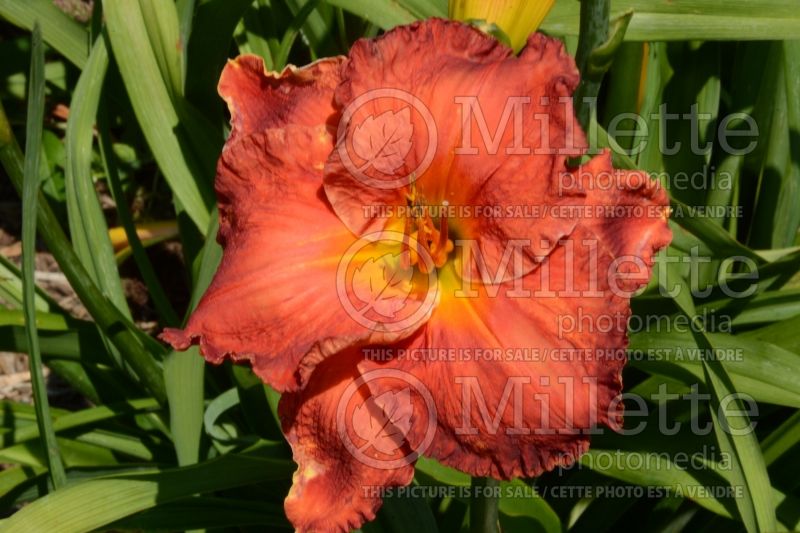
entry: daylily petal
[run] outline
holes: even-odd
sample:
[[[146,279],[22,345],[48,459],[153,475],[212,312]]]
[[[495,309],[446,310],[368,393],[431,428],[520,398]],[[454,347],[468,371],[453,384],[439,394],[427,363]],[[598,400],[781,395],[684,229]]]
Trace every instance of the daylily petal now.
[[[246,55],[229,62],[223,71],[218,90],[230,107],[232,129],[218,166],[216,186],[220,212],[219,240],[225,250],[221,267],[184,330],[166,329],[161,337],[179,350],[199,342],[203,355],[212,363],[220,363],[227,357],[250,360],[257,375],[280,391],[300,388],[319,360],[357,342],[391,342],[414,330],[384,331],[366,328],[346,314],[339,300],[371,280],[356,280],[343,291],[337,291],[337,267],[354,239],[332,211],[322,191],[322,167],[333,146],[329,122],[336,121],[332,92],[339,81],[341,58],[324,59],[302,68],[288,67],[280,74],[265,72],[262,58]]]
[[[218,92],[227,103],[231,114],[232,131],[228,143],[234,142],[237,138],[268,129],[284,127],[289,124],[309,126],[324,124],[333,113],[333,91],[340,80],[340,69],[344,57],[325,58],[300,68],[289,65],[280,73],[266,71],[263,59],[255,55],[242,55],[229,61],[223,70],[218,86]]]
[[[607,150],[572,172],[571,177],[561,180],[578,182],[586,193],[586,205],[590,207],[591,216],[582,218],[580,223],[591,230],[604,243],[623,269],[627,269],[629,288],[634,291],[648,282],[655,253],[668,245],[671,240],[671,232],[666,222],[669,212],[669,197],[658,181],[649,177],[646,172],[619,170],[613,168],[610,154]]]
[[[475,298],[456,297],[459,281],[453,282],[430,321],[411,337],[388,351],[391,361],[370,361],[368,350],[361,364],[362,372],[374,368],[395,368],[416,377],[435,393],[438,427],[429,447],[417,451],[473,475],[504,478],[537,476],[557,465],[569,465],[588,448],[590,429],[599,424],[619,424],[623,406],[613,400],[621,393],[621,371],[625,361],[626,327],[630,311],[627,298],[609,289],[615,273],[610,252],[587,228],[578,227],[570,238],[559,244],[543,266],[519,280],[501,285],[496,295],[487,292],[490,288],[475,286]],[[413,425],[406,439],[410,442],[422,442],[420,434],[429,428]],[[382,394],[381,382],[375,382],[373,394]],[[520,290],[531,290],[531,295],[519,295]]]
[[[577,69],[559,41],[534,33],[519,57],[492,38],[464,24],[434,19],[394,29],[378,39],[356,42],[343,69],[343,81],[336,91],[336,102],[343,112],[336,148],[325,168],[325,191],[339,217],[358,235],[383,228],[388,222],[381,212],[365,210],[364,205],[402,207],[408,203],[408,188],[388,185],[415,178],[416,191],[426,204],[495,208],[504,213],[499,217],[463,216],[451,221],[460,237],[478,240],[487,262],[496,265],[510,240],[527,238],[526,272],[551,251],[558,239],[569,234],[577,224],[573,217],[556,216],[544,209],[534,219],[507,215],[507,209],[528,206],[552,208],[583,203],[580,189],[564,190],[556,180],[568,155],[582,154],[586,141],[572,114],[571,94],[578,82]],[[402,142],[404,133],[410,136],[410,147]],[[371,144],[359,139],[367,135]],[[374,150],[362,148],[368,143]]]
[[[348,315],[341,304],[336,282],[339,263],[354,240],[352,234],[342,225],[325,200],[321,190],[321,168],[333,142],[323,125],[316,128],[290,127],[265,131],[242,138],[225,149],[219,164],[216,186],[220,209],[219,241],[224,248],[223,260],[210,286],[183,330],[166,329],[161,337],[178,349],[184,349],[193,343],[199,343],[203,355],[212,363],[220,363],[228,356],[235,360],[249,359],[255,372],[266,382],[280,391],[298,389],[321,359],[355,343],[395,341],[402,336],[402,332],[386,332],[366,328]]]
[[[298,469],[293,477],[293,485],[285,502],[287,516],[298,531],[347,531],[358,528],[365,522],[373,519],[382,502],[381,492],[387,487],[407,485],[413,477],[413,464],[405,463],[393,468],[378,468],[357,459],[345,445],[343,439],[359,437],[349,435],[342,437],[342,431],[359,434],[392,433],[392,425],[381,410],[373,403],[368,404],[368,390],[354,383],[359,377],[357,363],[360,356],[355,350],[338,354],[321,363],[303,391],[283,394],[279,407],[283,430],[291,446]]]

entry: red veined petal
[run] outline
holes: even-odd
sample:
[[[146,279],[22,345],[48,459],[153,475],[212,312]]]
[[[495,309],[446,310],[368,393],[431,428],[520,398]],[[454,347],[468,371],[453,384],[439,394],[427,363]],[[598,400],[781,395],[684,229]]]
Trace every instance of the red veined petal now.
[[[493,287],[474,286],[474,297],[457,296],[461,281],[446,278],[441,303],[427,324],[411,337],[387,351],[390,361],[370,360],[370,352],[365,350],[362,372],[374,368],[395,368],[416,377],[434,393],[437,409],[437,434],[428,447],[418,450],[420,454],[435,457],[443,463],[473,475],[504,478],[537,476],[555,466],[571,464],[589,447],[589,430],[599,424],[620,424],[623,406],[615,400],[621,392],[621,372],[625,359],[627,321],[630,314],[628,293],[611,290],[617,271],[607,247],[587,229],[579,226],[569,238],[562,241],[540,267],[518,280]],[[425,426],[413,425],[407,437],[407,442],[421,442]],[[375,382],[375,394],[382,393],[381,382]]]
[[[211,284],[183,330],[167,329],[160,336],[177,349],[186,349],[190,344],[199,343],[202,354],[212,363],[220,363],[226,358],[250,361],[256,374],[279,391],[292,390],[302,386],[308,375],[322,359],[355,343],[395,341],[406,333],[400,331],[388,332],[364,327],[344,311],[337,288],[337,269],[346,252],[355,239],[332,211],[321,190],[322,166],[331,146],[331,139],[324,126],[314,128],[296,127],[269,130],[242,138],[225,148],[219,164],[216,185],[220,211],[220,228],[218,238],[224,249],[222,262]]]
[[[591,230],[606,246],[612,254],[631,275],[628,279],[630,289],[635,290],[648,282],[655,253],[669,244],[672,236],[667,221],[669,210],[669,199],[665,190],[657,180],[650,178],[646,172],[613,169],[610,152],[605,151],[574,171],[565,174],[563,181],[579,183],[587,195],[586,204],[590,209],[590,216],[582,218],[580,223]],[[633,268],[640,275],[633,275]]]
[[[279,406],[283,429],[292,448],[298,468],[293,477],[293,485],[285,502],[286,515],[298,531],[350,531],[373,519],[382,502],[382,491],[387,487],[408,485],[413,477],[413,465],[409,461],[392,468],[379,468],[358,459],[345,445],[341,430],[371,434],[374,430],[387,432],[391,426],[382,410],[371,411],[375,404],[368,405],[368,390],[354,383],[360,375],[357,369],[359,354],[351,350],[333,356],[320,364],[302,391],[283,394]],[[402,448],[402,436],[398,436],[397,448]]]
[[[280,73],[266,71],[263,59],[255,55],[242,55],[226,63],[218,85],[218,92],[227,103],[230,111],[232,129],[229,144],[242,137],[271,128],[279,128],[290,124],[308,126],[315,126],[334,119],[333,92],[340,79],[340,68],[344,57],[325,58],[300,68],[289,65]]]
[[[525,239],[525,272],[550,252],[558,239],[571,233],[577,223],[574,217],[553,214],[554,207],[583,204],[580,188],[562,189],[557,181],[567,156],[583,153],[586,141],[573,115],[571,95],[578,82],[577,69],[559,41],[534,33],[519,57],[492,38],[462,23],[434,19],[396,28],[378,39],[357,41],[343,69],[343,80],[336,92],[336,102],[343,114],[335,149],[325,168],[325,191],[336,212],[355,233],[360,234],[382,228],[388,221],[383,213],[366,207],[387,205],[397,210],[407,205],[410,187],[399,186],[414,173],[416,192],[428,205],[466,206],[470,211],[458,212],[450,222],[457,237],[477,240],[483,249],[485,262],[496,267],[510,240]],[[538,209],[534,217],[513,215],[517,207]],[[499,215],[476,214],[475,208],[499,209]],[[410,146],[403,138],[410,133]]]

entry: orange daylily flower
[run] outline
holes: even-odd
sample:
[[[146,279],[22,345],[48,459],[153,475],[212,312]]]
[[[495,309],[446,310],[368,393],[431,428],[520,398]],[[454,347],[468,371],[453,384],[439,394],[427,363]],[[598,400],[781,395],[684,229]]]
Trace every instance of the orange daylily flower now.
[[[630,296],[648,282],[655,252],[669,243],[667,194],[644,173],[614,170],[606,152],[575,168],[568,163],[587,151],[585,139],[572,114],[571,95],[578,82],[577,68],[558,41],[534,33],[520,54],[465,24],[435,19],[397,28],[376,39],[357,41],[347,57],[327,58],[306,66],[267,74],[259,57],[243,56],[227,64],[218,87],[232,114],[232,132],[219,161],[216,184],[224,258],[212,283],[184,330],[166,329],[161,337],[180,350],[196,343],[209,362],[248,361],[266,383],[283,393],[278,411],[298,468],[285,504],[288,519],[301,531],[347,530],[374,518],[384,489],[411,483],[415,458],[423,454],[475,476],[530,477],[572,462],[588,448],[589,430],[602,423],[616,428],[623,411],[619,402]]]

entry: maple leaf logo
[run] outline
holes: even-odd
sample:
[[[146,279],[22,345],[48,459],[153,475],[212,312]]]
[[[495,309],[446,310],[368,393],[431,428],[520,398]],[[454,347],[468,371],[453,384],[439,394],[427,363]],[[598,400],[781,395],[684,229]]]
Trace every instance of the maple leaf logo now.
[[[393,318],[404,306],[412,288],[411,279],[414,271],[410,268],[402,268],[399,261],[399,257],[388,253],[378,259],[370,258],[362,265],[353,272],[353,292],[358,299],[367,304],[361,311],[362,315],[371,309],[385,318]]]
[[[403,440],[410,430],[413,411],[410,389],[408,387],[397,392],[389,391],[383,393],[376,397],[371,396],[362,404],[355,409],[353,415],[353,428],[357,436],[366,441],[362,449],[372,446],[378,451],[388,455],[392,454],[402,446]]]
[[[366,162],[360,168],[365,169],[371,166],[383,174],[392,174],[403,165],[412,145],[413,127],[411,120],[411,107],[406,107],[396,112],[389,110],[384,112],[377,116],[372,115],[366,118],[363,123],[356,127],[353,134],[353,148],[356,154]]]

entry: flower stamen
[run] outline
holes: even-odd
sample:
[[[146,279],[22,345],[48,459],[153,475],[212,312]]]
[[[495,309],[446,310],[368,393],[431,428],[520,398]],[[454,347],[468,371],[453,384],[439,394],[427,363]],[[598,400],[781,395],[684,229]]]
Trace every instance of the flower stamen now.
[[[409,210],[409,215],[405,217],[403,242],[404,266],[408,267],[417,265],[420,271],[425,274],[429,273],[430,267],[429,262],[419,259],[424,252],[431,260],[435,268],[440,268],[446,264],[449,254],[454,248],[453,242],[449,239],[449,235],[447,211],[448,203],[443,201],[439,215],[438,230],[434,223],[430,211],[412,183],[409,190],[406,194]],[[416,245],[412,247],[408,240],[416,241]]]

